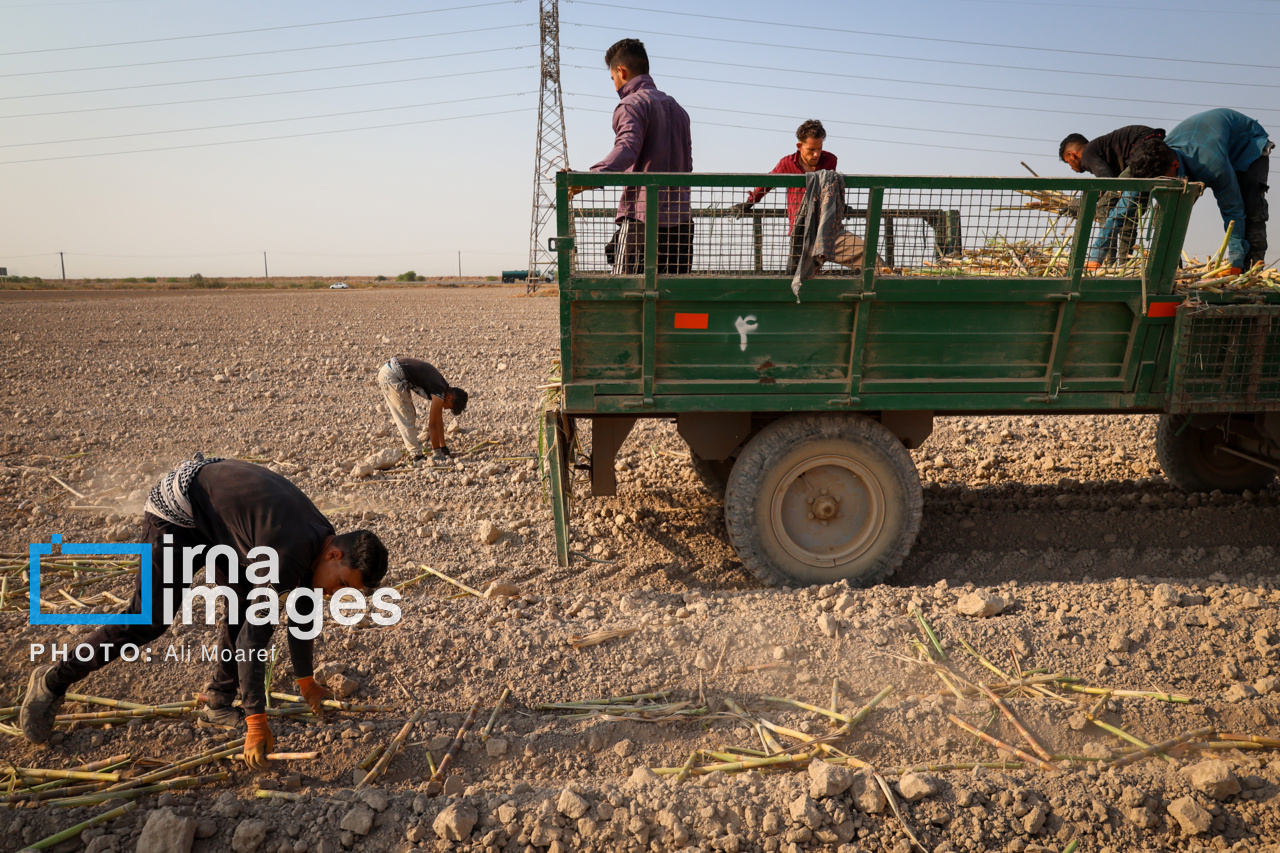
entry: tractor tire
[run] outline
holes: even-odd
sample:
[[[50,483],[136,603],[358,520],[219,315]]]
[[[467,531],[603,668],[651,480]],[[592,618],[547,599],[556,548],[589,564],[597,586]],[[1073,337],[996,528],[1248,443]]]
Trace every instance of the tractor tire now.
[[[875,585],[891,575],[915,543],[922,517],[922,491],[916,466],[898,438],[878,422],[858,415],[793,415],[771,423],[745,445],[734,464],[726,486],[725,516],[729,539],[742,563],[761,581],[769,585],[807,586],[845,580],[856,586]]]
[[[1259,491],[1266,488],[1275,478],[1276,473],[1273,469],[1255,464],[1232,454],[1221,452],[1218,448],[1225,444],[1221,431],[1216,429],[1203,430],[1187,426],[1184,416],[1162,414],[1157,431],[1156,446],[1157,459],[1165,475],[1174,486],[1186,493],[1209,492],[1216,490],[1237,493],[1247,490]]]
[[[733,457],[723,460],[713,460],[705,459],[690,451],[690,458],[691,466],[702,484],[716,499],[723,499],[727,482],[733,467],[734,461]]]

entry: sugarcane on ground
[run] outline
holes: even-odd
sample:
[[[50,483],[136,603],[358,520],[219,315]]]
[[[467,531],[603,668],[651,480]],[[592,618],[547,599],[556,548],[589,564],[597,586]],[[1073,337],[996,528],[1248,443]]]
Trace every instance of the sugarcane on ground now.
[[[32,784],[55,784],[38,803],[0,810],[0,849],[20,849],[107,812],[111,817],[47,849],[179,849],[194,827],[194,851],[481,850],[910,850],[912,834],[927,851],[1116,850],[1273,849],[1280,841],[1279,695],[1276,550],[1280,493],[1182,496],[1157,475],[1153,418],[1085,417],[946,418],[915,457],[926,485],[925,519],[917,548],[889,584],[872,589],[761,590],[733,560],[716,499],[698,484],[673,426],[645,421],[620,452],[619,496],[578,503],[573,548],[593,559],[555,568],[550,523],[533,461],[540,394],[557,353],[556,302],[496,287],[460,290],[148,294],[119,298],[1,294],[0,553],[21,556],[31,541],[125,541],[135,536],[144,492],[165,469],[196,450],[255,459],[291,477],[343,528],[375,528],[393,552],[388,584],[407,583],[400,625],[326,626],[316,656],[341,696],[323,722],[299,711],[286,659],[273,668],[279,759],[267,774],[244,770],[233,735],[195,725],[187,698],[204,684],[208,663],[116,663],[82,683],[54,744],[40,750],[0,733],[0,801]],[[466,455],[448,467],[389,468],[359,479],[350,472],[369,455],[399,446],[373,383],[378,365],[399,351],[427,357],[474,395],[449,444]],[[20,556],[0,558],[0,717],[24,689],[31,643],[75,643],[80,629],[28,626]],[[42,593],[47,609],[110,608],[132,581],[125,563],[53,572]],[[213,637],[198,625],[169,633],[160,642],[197,650]],[[430,780],[478,702],[480,710],[432,796]],[[480,599],[420,567],[426,565],[479,592],[500,581],[506,594]],[[124,784],[148,792],[124,803],[99,789]],[[1123,758],[1135,738],[1170,755]],[[56,770],[121,777],[121,781],[53,778]]]

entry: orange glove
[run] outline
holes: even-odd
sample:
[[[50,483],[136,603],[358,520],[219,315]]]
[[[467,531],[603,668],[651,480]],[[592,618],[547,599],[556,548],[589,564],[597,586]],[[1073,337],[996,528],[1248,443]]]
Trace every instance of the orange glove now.
[[[322,716],[324,711],[323,701],[327,699],[333,699],[333,692],[321,684],[316,683],[312,676],[298,678],[297,683],[302,696],[310,706],[313,713],[317,716]]]
[[[1085,264],[1085,270],[1090,271],[1096,271],[1100,269],[1102,265],[1099,261],[1087,261]]]
[[[1225,278],[1238,276],[1242,273],[1242,269],[1239,267],[1232,266],[1219,271],[1211,276],[1214,278]]]
[[[247,735],[244,747],[245,764],[250,768],[259,770],[268,769],[270,765],[267,755],[271,753],[275,745],[274,738],[268,724],[268,719],[265,713],[249,715],[245,718],[247,726]]]

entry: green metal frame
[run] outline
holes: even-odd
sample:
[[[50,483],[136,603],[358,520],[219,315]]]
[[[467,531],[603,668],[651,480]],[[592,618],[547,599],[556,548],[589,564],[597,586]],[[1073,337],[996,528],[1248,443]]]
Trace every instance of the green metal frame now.
[[[865,257],[877,257],[894,211],[885,209],[886,192],[902,190],[1078,192],[1080,205],[1065,276],[894,275],[867,264],[859,274],[825,274],[806,281],[798,306],[787,277],[761,274],[761,222],[775,211],[759,211],[749,231],[755,268],[740,275],[658,275],[658,218],[649,216],[644,229],[645,262],[642,276],[617,276],[574,271],[575,218],[608,213],[603,208],[571,207],[569,187],[640,187],[651,211],[662,187],[721,188],[804,187],[803,175],[561,172],[557,178],[557,239],[564,419],[613,414],[646,417],[715,412],[757,413],[922,411],[939,413],[1080,412],[1142,413],[1164,411],[1173,392],[1170,374],[1180,367],[1170,303],[1183,303],[1174,282],[1193,205],[1203,186],[1168,180],[878,176],[845,176],[846,188],[865,190]],[[1086,274],[1085,265],[1100,194],[1121,191],[1150,193],[1150,243],[1141,273],[1121,277]],[[706,327],[691,332],[673,322],[675,313],[707,315]],[[747,315],[758,318],[750,349],[733,322]],[[946,210],[921,210],[950,234],[958,233]],[[568,502],[556,501],[557,534],[567,534]],[[1196,298],[1231,304],[1235,295],[1200,292]],[[567,464],[559,474],[565,490],[570,484]],[[1280,303],[1280,293],[1250,299]]]

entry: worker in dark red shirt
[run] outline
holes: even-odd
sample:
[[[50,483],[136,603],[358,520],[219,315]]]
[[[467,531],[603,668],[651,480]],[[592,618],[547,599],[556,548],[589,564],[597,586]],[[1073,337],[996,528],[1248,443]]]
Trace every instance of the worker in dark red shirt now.
[[[802,174],[822,170],[835,170],[837,163],[836,155],[823,149],[827,132],[819,120],[810,119],[802,123],[796,131],[797,140],[796,152],[783,157],[772,170],[770,174]],[[804,235],[805,223],[797,220],[804,196],[804,186],[787,188],[787,213],[791,236],[791,249],[787,274],[792,274],[797,264]],[[855,270],[863,263],[864,240],[844,230],[837,239],[837,254],[832,261]],[[758,187],[749,194],[747,201],[734,205],[731,209],[735,216],[747,215],[761,199],[770,191],[771,187]]]

